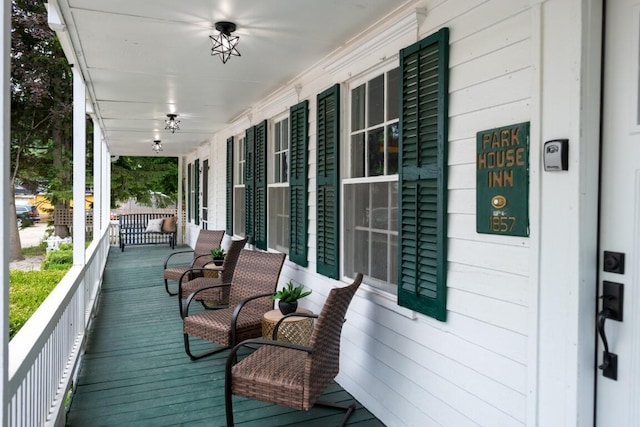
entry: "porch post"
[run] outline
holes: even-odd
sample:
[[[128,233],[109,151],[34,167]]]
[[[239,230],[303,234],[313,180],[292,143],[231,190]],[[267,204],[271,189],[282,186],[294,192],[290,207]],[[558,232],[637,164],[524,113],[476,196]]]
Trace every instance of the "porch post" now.
[[[73,179],[73,199],[74,203],[73,212],[73,265],[85,265],[85,238],[86,234],[85,230],[86,224],[85,194],[86,190],[86,113],[86,89],[83,77],[78,67],[73,67]]]
[[[110,227],[110,211],[111,207],[110,203],[111,183],[111,165],[110,154],[107,147],[106,143],[102,140],[101,144],[103,155],[102,160],[103,176],[103,180],[102,203],[104,210],[102,218],[102,222],[105,227]]]
[[[184,219],[182,215],[183,209],[183,188],[184,176],[183,157],[178,157],[178,185],[177,208],[177,212],[176,214],[178,219],[177,224],[177,243],[183,243],[186,241],[183,235],[183,230],[185,230],[186,232]]]
[[[10,106],[9,99],[10,77],[10,32],[11,2],[3,2],[3,6],[0,11],[2,26],[2,32],[0,38],[2,45],[2,63],[0,67],[0,74],[2,82],[2,96],[0,104],[0,132],[2,140],[2,147],[0,151],[0,168],[3,172],[0,187],[0,196],[2,208],[0,212],[0,223],[1,231],[0,235],[9,236],[9,219],[13,212],[9,212],[10,201],[9,197],[10,191],[9,187],[10,141]],[[0,275],[2,290],[0,294],[0,329],[2,337],[0,351],[0,393],[1,397],[0,408],[0,425],[7,425],[9,400],[8,391],[8,337],[9,323],[8,319],[9,311],[8,307],[9,293],[9,255],[10,249],[8,239],[2,239],[0,246],[0,255],[2,264]]]
[[[102,133],[99,122],[92,116],[93,124],[93,209],[93,239],[96,239],[100,235],[103,228],[103,211],[105,208],[103,204],[102,194],[104,190],[103,162]]]

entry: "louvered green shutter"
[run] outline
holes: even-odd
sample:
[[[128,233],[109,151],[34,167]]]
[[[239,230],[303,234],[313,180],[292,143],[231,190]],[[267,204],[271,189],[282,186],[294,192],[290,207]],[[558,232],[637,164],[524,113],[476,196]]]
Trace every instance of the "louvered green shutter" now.
[[[186,193],[187,202],[188,220],[193,220],[193,207],[192,200],[193,202],[192,183],[192,165],[193,164],[189,163],[187,173],[187,195]]]
[[[307,183],[308,167],[308,101],[306,100],[290,108],[290,176],[289,180],[290,200],[290,228],[289,259],[299,265],[304,267],[308,265],[307,256],[308,252],[307,245],[308,227],[307,222],[308,212],[307,201],[308,187]]]
[[[251,127],[246,130],[245,147],[245,234],[248,239],[248,243],[255,244],[254,223],[254,200],[255,195],[254,188],[254,167],[255,155],[254,151],[255,143],[255,127]]]
[[[254,126],[255,132],[255,227],[255,244],[258,249],[267,250],[267,214],[266,210],[267,206],[267,123],[266,120]]]
[[[335,279],[339,278],[339,148],[339,85],[337,84],[317,96],[317,161],[316,186],[317,198],[316,202],[317,210],[317,272],[324,275]]]
[[[448,74],[448,29],[444,28],[419,42],[400,51],[401,89],[400,152],[401,171],[400,176],[400,207],[401,211],[398,300],[400,305],[430,316],[442,321],[446,321],[446,260],[447,168]]]
[[[230,136],[227,140],[227,144],[226,177],[227,182],[226,185],[226,233],[229,235],[233,235],[233,190],[234,186],[233,179],[233,163],[234,159],[233,152],[234,138]]]
[[[199,159],[194,160],[194,171],[193,169],[194,175],[194,221],[196,225],[199,225],[199,221],[200,217],[199,218],[200,200],[200,174]]]

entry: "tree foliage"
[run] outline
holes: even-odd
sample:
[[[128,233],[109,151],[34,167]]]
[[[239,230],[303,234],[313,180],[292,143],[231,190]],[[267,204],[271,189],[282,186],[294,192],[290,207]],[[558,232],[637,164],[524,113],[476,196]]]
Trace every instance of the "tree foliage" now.
[[[120,202],[124,202],[132,198],[142,205],[165,207],[175,203],[177,199],[178,183],[178,164],[176,158],[158,157],[120,157],[112,163],[111,180],[111,203],[113,208]]]

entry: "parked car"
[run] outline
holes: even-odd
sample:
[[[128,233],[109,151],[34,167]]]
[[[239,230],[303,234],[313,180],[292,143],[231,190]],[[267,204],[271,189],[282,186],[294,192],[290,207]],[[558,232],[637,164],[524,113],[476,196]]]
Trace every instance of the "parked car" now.
[[[16,215],[19,217],[25,217],[32,222],[39,222],[40,218],[39,213],[36,207],[31,205],[16,205]]]

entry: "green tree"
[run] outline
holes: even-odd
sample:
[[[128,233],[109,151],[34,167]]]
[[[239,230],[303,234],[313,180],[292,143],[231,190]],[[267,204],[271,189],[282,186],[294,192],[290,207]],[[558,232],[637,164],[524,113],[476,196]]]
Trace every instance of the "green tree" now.
[[[120,157],[111,164],[111,207],[116,207],[119,202],[124,202],[132,198],[142,205],[164,207],[175,204],[177,199],[178,171],[177,158],[165,157]]]
[[[71,168],[72,128],[72,73],[54,32],[48,27],[46,8],[41,0],[12,0],[11,59],[11,148],[10,193],[14,195],[15,184],[19,183],[34,192],[53,179],[60,183],[59,187],[63,193],[72,186]],[[11,260],[22,258],[16,220],[10,226]]]

